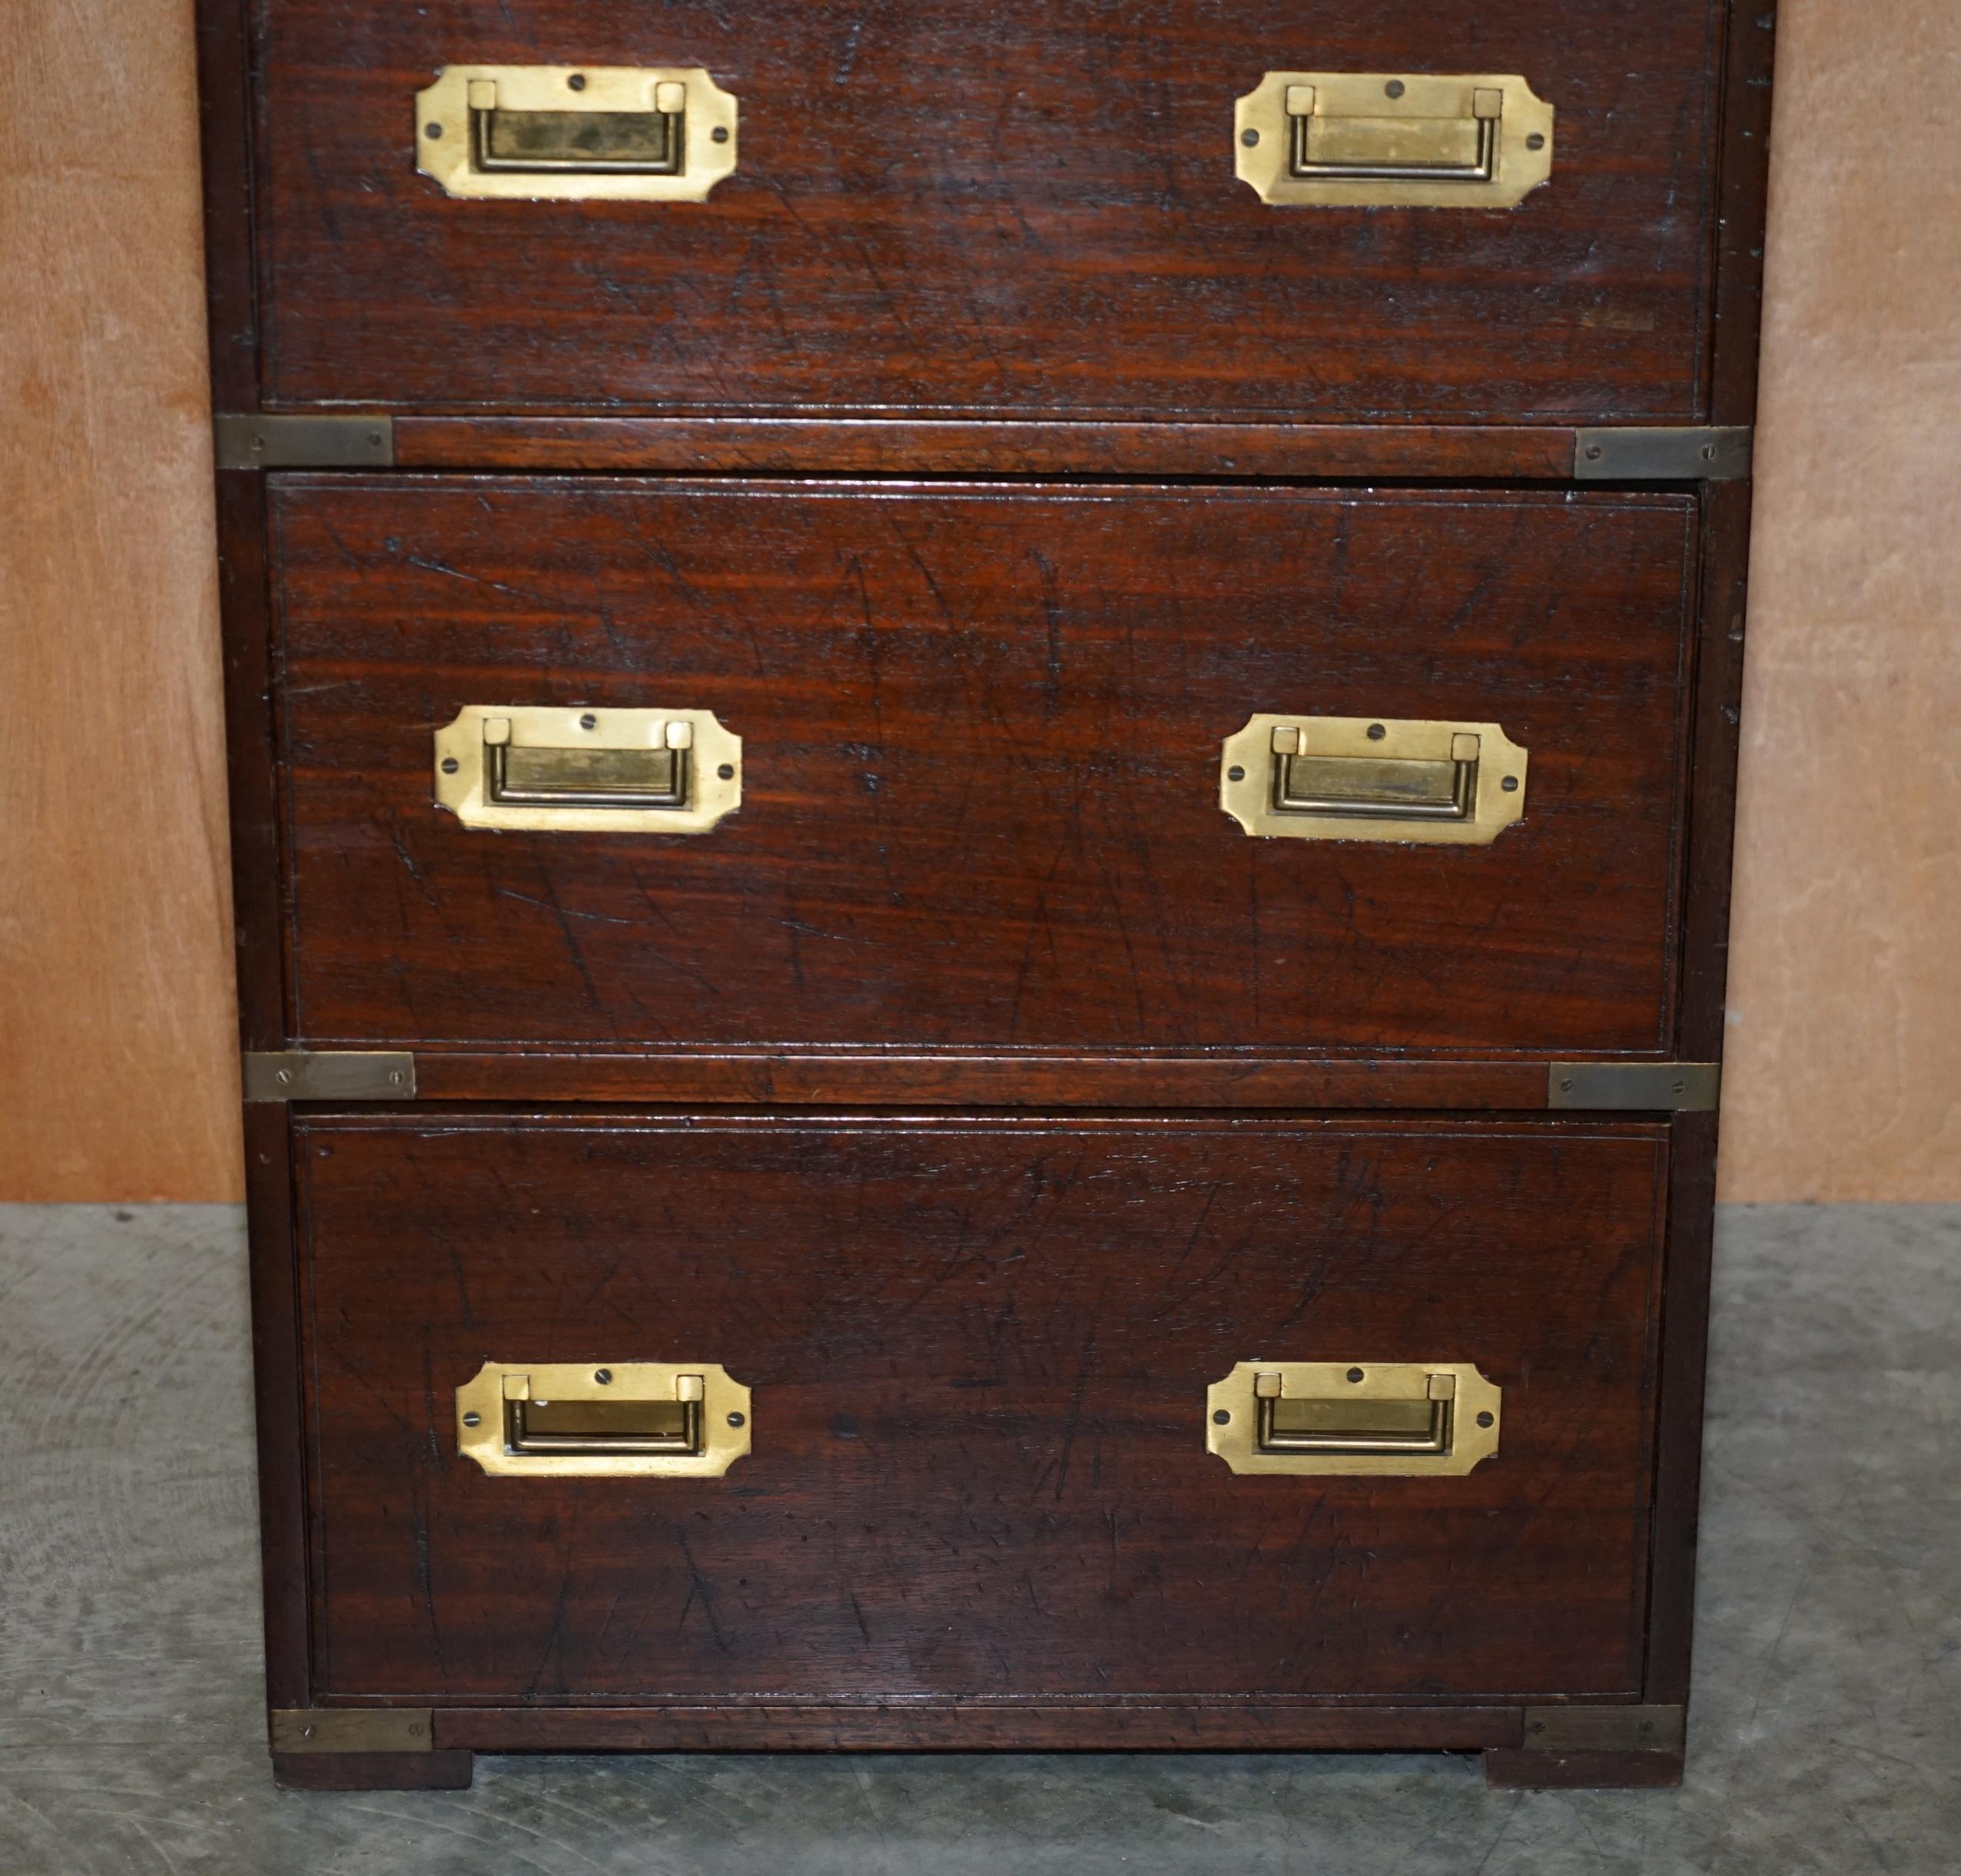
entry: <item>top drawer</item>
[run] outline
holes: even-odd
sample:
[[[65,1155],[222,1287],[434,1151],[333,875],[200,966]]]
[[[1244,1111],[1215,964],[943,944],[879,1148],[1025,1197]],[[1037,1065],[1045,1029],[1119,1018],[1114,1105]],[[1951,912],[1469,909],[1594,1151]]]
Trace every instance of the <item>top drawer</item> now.
[[[349,8],[336,0],[260,0],[263,393],[271,405],[350,402],[414,406],[1477,422],[1693,422],[1704,416],[1720,0],[1314,0],[1247,8],[1090,0],[873,0],[848,6],[762,0],[733,12],[658,0],[623,7],[586,0],[455,0]],[[470,111],[465,68],[543,68],[572,113],[607,101],[615,69],[698,74],[680,128],[655,111],[602,161],[634,169],[735,165],[704,201],[459,196],[419,169],[485,157],[541,191],[579,189],[582,126],[507,82],[493,114]],[[1464,206],[1352,206],[1347,197],[1408,193],[1409,180],[1331,184],[1317,203],[1267,201],[1235,172],[1279,151],[1311,171],[1477,170],[1494,110],[1493,159],[1513,183],[1549,157],[1551,179],[1508,208],[1468,181]],[[1296,85],[1293,106],[1342,118],[1297,145],[1284,82],[1238,117],[1236,102],[1286,74],[1350,78],[1359,88]],[[1492,100],[1491,78],[1519,81],[1554,110],[1548,150],[1531,154],[1523,88]],[[416,104],[446,69],[448,104]]]

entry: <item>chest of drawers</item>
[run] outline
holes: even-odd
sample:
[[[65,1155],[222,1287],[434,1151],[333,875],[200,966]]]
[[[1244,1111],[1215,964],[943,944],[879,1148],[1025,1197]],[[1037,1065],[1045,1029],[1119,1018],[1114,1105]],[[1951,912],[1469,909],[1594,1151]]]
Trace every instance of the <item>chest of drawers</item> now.
[[[1426,1748],[1478,1752],[1503,1783],[1671,1783],[1683,1758],[1773,8],[1714,0],[1380,0],[855,5],[201,0],[209,243],[274,1771],[325,1788],[462,1783],[476,1751]]]

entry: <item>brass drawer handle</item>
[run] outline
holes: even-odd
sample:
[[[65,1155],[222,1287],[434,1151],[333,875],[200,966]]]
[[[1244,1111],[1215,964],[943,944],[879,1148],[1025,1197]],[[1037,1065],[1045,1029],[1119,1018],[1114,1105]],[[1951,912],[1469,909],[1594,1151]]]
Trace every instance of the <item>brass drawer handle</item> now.
[[[487,1361],[477,1374],[456,1390],[459,1453],[493,1476],[719,1476],[751,1449],[751,1393],[715,1364],[509,1364]]]
[[[1256,714],[1222,745],[1219,804],[1250,837],[1485,845],[1524,815],[1528,753],[1490,723]]]
[[[1236,101],[1236,173],[1268,204],[1286,206],[1511,207],[1551,176],[1555,111],[1517,75],[1415,75],[1269,71],[1256,89]]]
[[[598,710],[516,706],[468,706],[435,735],[436,798],[469,827],[687,834],[705,832],[739,807],[742,797],[742,742],[707,711],[639,708]]]
[[[1367,1473],[1389,1476],[1465,1475],[1498,1451],[1501,1391],[1469,1363],[1288,1363],[1240,1362],[1207,1393],[1207,1449],[1239,1473]]]
[[[416,99],[417,167],[455,197],[698,201],[735,169],[738,100],[718,88],[705,69],[449,65]]]

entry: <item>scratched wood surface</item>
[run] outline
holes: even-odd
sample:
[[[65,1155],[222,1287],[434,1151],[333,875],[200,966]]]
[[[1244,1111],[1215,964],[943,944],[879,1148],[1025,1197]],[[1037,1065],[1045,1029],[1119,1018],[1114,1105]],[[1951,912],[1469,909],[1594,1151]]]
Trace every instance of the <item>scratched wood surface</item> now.
[[[1631,1694],[1638,1682],[1664,1129],[1654,1126],[1375,1121],[899,1122],[840,1119],[516,1116],[470,1112],[300,1119],[297,1128],[316,1606],[315,1695],[618,1704],[663,1695],[1326,1694],[1423,1700]],[[720,1480],[493,1479],[456,1455],[453,1390],[485,1361],[717,1360],[754,1390],[754,1450]],[[1241,1359],[1472,1360],[1507,1390],[1501,1454],[1461,1480],[1239,1478],[1203,1450],[1204,1388]]]
[[[260,0],[266,393],[273,399],[425,405],[1355,416],[1379,419],[1694,418],[1705,408],[1721,0],[1495,0],[1441,8],[1434,0],[1134,0],[1125,5],[1033,0],[775,0],[732,9],[659,0],[625,8],[594,0],[438,0],[415,7]],[[702,205],[454,200],[414,170],[413,97],[448,62],[705,66],[742,101],[740,169]],[[1233,102],[1271,69],[1518,72],[1558,110],[1555,180],[1515,212],[1285,210],[1267,207],[1233,175]]]
[[[294,1035],[327,1041],[931,1045],[980,1047],[1306,1046],[1651,1051],[1667,1047],[1693,502],[1681,497],[1375,495],[1239,489],[943,489],[477,479],[400,482],[279,478],[274,543],[291,838]],[[473,831],[433,804],[431,733],[467,702],[709,708],[744,739],[744,807],[698,837]],[[1249,839],[1217,806],[1220,741],[1258,711],[1498,721],[1532,753],[1525,821],[1484,848]]]

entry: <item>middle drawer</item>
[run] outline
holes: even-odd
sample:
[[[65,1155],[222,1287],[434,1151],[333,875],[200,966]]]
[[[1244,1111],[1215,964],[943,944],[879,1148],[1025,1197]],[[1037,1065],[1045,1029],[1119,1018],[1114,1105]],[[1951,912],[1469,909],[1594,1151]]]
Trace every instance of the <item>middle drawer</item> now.
[[[816,484],[294,476],[272,478],[271,527],[287,818],[290,1021],[296,1042],[426,1046],[1386,1049],[1664,1053],[1668,1050],[1696,508],[1686,496]],[[740,740],[627,764],[629,787],[726,769],[728,814],[699,828],[603,805],[621,774],[579,761],[579,731],[635,711]],[[438,803],[436,733],[457,720],[473,757],[529,709],[562,713],[564,751],[513,751],[547,808],[541,825],[486,830]]]

